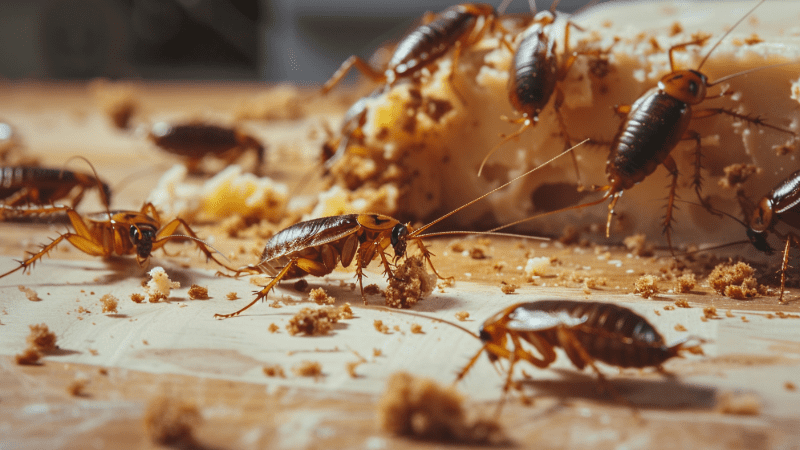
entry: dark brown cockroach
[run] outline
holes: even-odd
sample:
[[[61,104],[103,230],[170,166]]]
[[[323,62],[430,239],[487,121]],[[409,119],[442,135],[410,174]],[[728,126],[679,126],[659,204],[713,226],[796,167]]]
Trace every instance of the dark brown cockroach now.
[[[424,258],[438,277],[442,278],[435,269],[430,258],[431,254],[422,242],[422,238],[446,234],[464,234],[460,232],[447,232],[422,234],[425,230],[456,213],[537,170],[545,163],[492,190],[416,230],[408,224],[404,224],[393,218],[379,214],[352,214],[319,218],[295,224],[279,232],[268,240],[258,263],[236,268],[226,267],[237,276],[243,272],[268,274],[274,278],[264,288],[256,292],[256,298],[244,307],[233,313],[225,314],[215,314],[215,318],[223,319],[236,316],[254,305],[258,300],[266,298],[270,290],[282,280],[302,277],[308,275],[320,277],[329,274],[340,264],[345,268],[355,261],[357,277],[363,301],[367,303],[363,288],[363,270],[374,259],[379,258],[387,277],[393,277],[392,270],[386,254],[387,249],[391,246],[394,253],[393,263],[405,256],[408,242],[414,240]]]
[[[727,76],[710,83],[707,76],[699,71],[714,50],[731,31],[761,4],[763,0],[749,11],[720,38],[703,59],[696,70],[676,70],[672,52],[693,45],[702,45],[706,39],[697,40],[673,46],[668,51],[671,72],[661,78],[657,86],[645,93],[631,105],[617,107],[617,113],[626,115],[612,142],[606,168],[608,184],[596,189],[606,193],[603,197],[594,201],[530,217],[499,228],[504,228],[543,216],[602,203],[610,198],[606,228],[606,238],[610,235],[611,222],[616,204],[623,192],[633,187],[654,172],[659,165],[664,165],[670,173],[672,178],[666,211],[663,222],[664,232],[671,250],[671,226],[678,179],[678,168],[670,153],[682,139],[696,141],[695,154],[695,170],[692,184],[700,201],[710,212],[714,210],[701,195],[701,136],[689,128],[690,120],[723,114],[748,123],[795,135],[792,131],[768,124],[758,117],[752,117],[724,108],[708,108],[693,112],[691,108],[707,99],[722,97],[725,93],[714,96],[707,95],[707,89],[730,79],[759,69],[751,70]]]
[[[31,204],[40,205],[51,204],[58,200],[64,199],[74,192],[71,203],[73,208],[76,208],[83,198],[86,189],[97,187],[103,190],[105,197],[110,201],[111,191],[108,185],[87,174],[60,169],[22,166],[14,167],[0,167],[0,203],[10,207],[14,207]]]
[[[493,364],[500,359],[508,359],[510,364],[504,389],[510,388],[514,365],[524,360],[539,368],[546,368],[556,360],[556,348],[563,349],[572,363],[580,370],[588,366],[594,370],[602,383],[606,379],[595,364],[596,361],[623,368],[639,368],[654,367],[661,371],[664,362],[685,352],[702,353],[700,346],[703,341],[697,338],[698,344],[687,345],[688,340],[668,346],[659,332],[644,318],[627,308],[610,303],[561,300],[542,300],[515,304],[504,309],[485,321],[480,328],[479,337],[484,345],[458,374],[457,381],[462,379],[485,351]],[[538,352],[538,356],[522,346],[524,340]]]
[[[212,155],[230,164],[238,159],[248,150],[256,151],[257,166],[255,171],[258,175],[262,173],[266,150],[260,141],[234,127],[228,127],[200,122],[194,122],[176,125],[163,122],[156,122],[152,127],[148,137],[158,146],[169,152],[186,158],[189,171],[195,174],[202,159],[205,155]]]
[[[340,130],[339,137],[330,143],[326,143],[323,149],[323,167],[327,172],[338,161],[344,156],[351,141],[363,138],[362,128],[365,123],[368,111],[367,107],[369,102],[385,92],[385,87],[380,87],[368,95],[361,98],[352,105],[345,113]]]
[[[560,109],[564,101],[564,95],[560,85],[566,78],[570,69],[579,55],[591,55],[598,56],[609,51],[586,51],[574,52],[570,50],[569,42],[571,27],[583,32],[581,27],[570,21],[565,26],[564,50],[561,59],[556,52],[556,40],[551,38],[553,24],[556,18],[554,9],[557,2],[554,2],[551,11],[541,11],[534,16],[533,22],[523,33],[523,38],[515,51],[510,70],[508,87],[510,103],[521,117],[510,122],[522,124],[518,130],[502,139],[486,156],[481,163],[478,172],[479,177],[484,166],[493,153],[508,141],[517,137],[537,123],[539,116],[555,93],[553,105],[560,128],[561,134],[565,141],[565,149],[571,147],[571,141]],[[573,163],[578,174],[577,158],[572,153]]]
[[[423,24],[406,36],[397,46],[384,71],[376,70],[360,57],[354,55],[347,59],[328,81],[322,86],[322,93],[326,94],[346,75],[350,68],[355,67],[372,81],[393,85],[397,80],[414,76],[422,69],[446,54],[453,47],[454,73],[460,53],[463,48],[479,41],[486,30],[499,25],[495,23],[496,13],[494,8],[487,4],[460,4],[449,8],[437,14],[423,17]],[[480,17],[485,19],[484,25],[472,36]]]

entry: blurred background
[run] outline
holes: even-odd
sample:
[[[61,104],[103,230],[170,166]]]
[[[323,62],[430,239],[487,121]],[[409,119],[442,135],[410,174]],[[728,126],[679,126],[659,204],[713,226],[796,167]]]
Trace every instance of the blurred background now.
[[[289,80],[301,84],[319,84],[328,78],[351,53],[368,59],[385,42],[400,39],[416,25],[425,11],[438,12],[454,4],[456,0],[395,0],[391,1],[339,0],[312,1],[308,0],[2,0],[0,4],[0,79],[59,79],[76,80],[103,77],[118,79],[277,81]],[[575,11],[587,0],[562,0],[557,7],[561,11]],[[513,0],[508,13],[529,13],[527,0]],[[552,0],[536,1],[539,10],[549,8]]]

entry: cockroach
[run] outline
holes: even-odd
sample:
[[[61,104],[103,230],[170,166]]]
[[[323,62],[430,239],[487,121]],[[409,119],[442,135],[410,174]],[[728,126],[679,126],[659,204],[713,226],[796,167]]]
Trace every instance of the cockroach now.
[[[210,250],[211,246],[199,239],[195,233],[183,219],[177,218],[163,225],[156,208],[149,201],[139,211],[123,210],[111,211],[104,190],[101,195],[105,208],[104,212],[81,215],[71,207],[62,205],[55,205],[31,208],[15,208],[0,204],[0,212],[15,216],[35,216],[52,214],[62,212],[66,214],[74,231],[63,233],[49,243],[42,246],[41,250],[23,261],[15,268],[1,275],[2,278],[19,270],[25,271],[65,239],[80,251],[93,256],[108,257],[114,255],[135,255],[139,266],[146,264],[153,250],[161,248],[170,240],[183,239],[193,240],[207,257],[226,268],[223,263],[216,259]],[[173,234],[182,225],[188,235],[177,235]],[[93,167],[95,181],[99,179]]]
[[[327,94],[347,73],[352,67],[356,67],[360,72],[375,82],[387,84],[391,87],[398,79],[411,77],[447,53],[450,49],[454,47],[453,60],[454,72],[462,49],[479,41],[487,29],[500,25],[495,23],[496,15],[495,9],[491,5],[479,3],[455,5],[437,14],[426,15],[421,25],[400,41],[384,71],[375,69],[362,59],[354,55],[347,59],[326,83],[322,86],[322,93]],[[484,18],[484,25],[472,36],[480,17]]]
[[[340,130],[339,136],[332,145],[327,143],[323,148],[323,166],[326,171],[330,169],[333,165],[343,157],[352,140],[359,139],[363,136],[362,128],[366,121],[368,102],[374,99],[385,92],[384,87],[380,87],[367,96],[361,98],[352,105],[345,113]]]
[[[610,198],[606,227],[606,237],[610,236],[611,222],[617,202],[624,191],[630,189],[654,172],[662,164],[669,172],[672,178],[663,225],[668,244],[672,250],[671,227],[678,177],[678,168],[670,153],[681,140],[695,140],[695,170],[692,185],[700,201],[709,211],[713,210],[701,193],[701,138],[698,132],[689,129],[690,120],[723,114],[748,123],[769,128],[796,136],[794,132],[765,122],[761,118],[748,116],[726,108],[708,108],[693,112],[691,107],[705,100],[729,95],[724,92],[714,96],[707,95],[708,89],[730,79],[762,68],[741,72],[723,77],[712,83],[700,70],[711,54],[724,38],[765,0],[761,0],[718,40],[694,70],[677,70],[674,61],[672,52],[694,45],[705,44],[706,38],[672,46],[668,52],[671,72],[663,76],[656,87],[652,88],[630,105],[616,107],[618,114],[625,116],[612,142],[606,168],[608,184],[596,189],[606,194],[598,200],[546,213],[547,215],[572,209],[577,209],[602,203]],[[498,228],[504,228],[545,215],[540,214]]]
[[[72,208],[76,208],[83,198],[85,190],[97,187],[103,190],[106,199],[111,199],[111,191],[108,185],[88,174],[61,169],[26,166],[18,166],[14,167],[0,167],[0,202],[9,207],[15,207],[30,204],[42,205],[49,204],[67,197],[74,191],[76,191],[71,201]]]
[[[646,319],[627,308],[610,303],[552,299],[514,304],[505,308],[485,321],[480,328],[478,336],[483,343],[481,348],[458,374],[456,381],[463,379],[484,351],[493,365],[500,359],[506,359],[510,362],[504,392],[510,387],[513,369],[517,362],[526,361],[538,368],[546,368],[556,360],[556,348],[563,349],[572,363],[580,370],[588,366],[594,370],[601,382],[605,382],[605,377],[596,365],[596,361],[623,368],[640,368],[653,367],[663,372],[662,364],[684,352],[702,353],[701,345],[704,341],[698,338],[699,344],[687,345],[688,339],[670,346],[666,344],[663,337]],[[522,346],[524,340],[538,352],[538,356]]]
[[[302,277],[308,275],[320,277],[331,273],[339,263],[345,268],[355,261],[356,273],[363,302],[367,303],[363,288],[363,270],[374,259],[379,258],[387,277],[394,277],[386,252],[390,246],[394,253],[393,264],[405,256],[409,241],[414,241],[433,272],[441,279],[430,258],[432,254],[422,242],[422,238],[445,234],[455,234],[460,232],[446,232],[422,234],[425,230],[465,208],[537,170],[539,166],[492,190],[416,230],[409,225],[388,216],[379,214],[351,214],[318,218],[298,223],[279,232],[267,241],[258,263],[236,268],[227,267],[236,276],[244,272],[268,274],[274,278],[258,292],[254,300],[234,313],[213,315],[217,318],[223,319],[236,316],[254,305],[258,300],[266,298],[270,290],[282,280]]]
[[[234,127],[228,127],[202,122],[193,122],[182,124],[172,124],[165,122],[158,122],[152,125],[149,137],[157,146],[169,152],[186,158],[190,172],[196,173],[202,158],[207,155],[212,155],[223,160],[229,165],[238,159],[248,150],[256,151],[257,165],[255,172],[260,174],[263,169],[266,150],[263,144],[257,139],[245,133]]]

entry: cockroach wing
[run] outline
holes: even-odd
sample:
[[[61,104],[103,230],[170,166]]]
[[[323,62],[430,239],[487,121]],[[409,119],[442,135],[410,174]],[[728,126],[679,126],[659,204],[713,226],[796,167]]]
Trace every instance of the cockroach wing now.
[[[516,309],[508,315],[510,320],[506,324],[507,330],[522,331],[541,331],[554,328],[560,326],[572,327],[583,324],[588,320],[588,316],[584,315],[580,317],[571,316],[568,311],[544,311],[536,309],[528,309],[523,306]]]

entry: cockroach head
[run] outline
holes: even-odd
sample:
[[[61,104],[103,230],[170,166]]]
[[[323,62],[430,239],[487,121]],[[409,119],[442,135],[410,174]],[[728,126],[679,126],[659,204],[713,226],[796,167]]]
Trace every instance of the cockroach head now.
[[[393,248],[395,255],[395,259],[401,258],[405,255],[407,244],[407,237],[409,233],[408,226],[399,222],[398,224],[393,227],[391,234],[391,244]]]
[[[144,227],[136,225],[131,225],[130,230],[130,235],[131,241],[136,248],[137,257],[142,260],[147,259],[150,255],[152,251],[153,242],[156,236],[156,231],[149,227]]]

